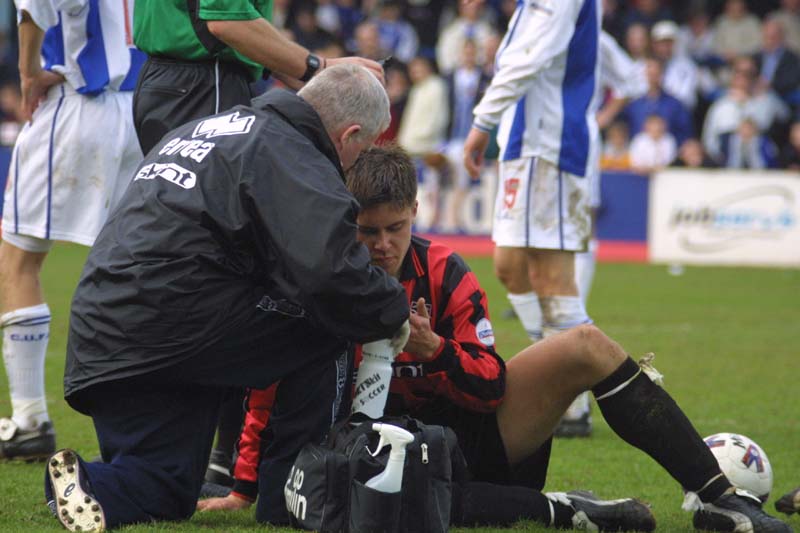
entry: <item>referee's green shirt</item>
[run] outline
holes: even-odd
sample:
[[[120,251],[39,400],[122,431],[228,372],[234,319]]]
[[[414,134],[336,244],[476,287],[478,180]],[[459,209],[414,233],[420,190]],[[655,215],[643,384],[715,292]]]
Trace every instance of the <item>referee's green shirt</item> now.
[[[190,19],[186,0],[136,0],[134,8],[134,40],[137,47],[150,55],[157,55],[186,60],[202,60],[213,58],[196,36]],[[252,20],[258,18],[264,18],[271,21],[272,13],[272,0],[199,0],[199,18],[206,20]],[[227,46],[219,55],[220,60],[239,63],[246,67],[255,80],[262,76],[263,67]]]

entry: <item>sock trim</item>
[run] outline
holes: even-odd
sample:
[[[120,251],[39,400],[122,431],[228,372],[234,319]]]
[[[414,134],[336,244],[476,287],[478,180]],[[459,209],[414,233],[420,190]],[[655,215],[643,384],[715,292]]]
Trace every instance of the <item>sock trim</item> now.
[[[51,322],[51,315],[49,307],[45,302],[34,306],[16,309],[0,315],[0,327],[5,327],[14,325],[25,326],[32,326],[45,324]]]
[[[602,400],[612,396],[618,393],[630,384],[638,375],[642,373],[641,369],[630,378],[616,387],[610,391],[606,393],[599,396],[595,396],[596,401]]]
[[[550,521],[548,525],[552,527],[553,526],[555,525],[555,512],[554,507],[552,502],[549,498],[545,498],[548,504],[550,513]]]
[[[609,375],[598,383],[591,389],[597,400],[605,399],[618,393],[633,382],[643,370],[632,358],[628,357],[622,364]]]

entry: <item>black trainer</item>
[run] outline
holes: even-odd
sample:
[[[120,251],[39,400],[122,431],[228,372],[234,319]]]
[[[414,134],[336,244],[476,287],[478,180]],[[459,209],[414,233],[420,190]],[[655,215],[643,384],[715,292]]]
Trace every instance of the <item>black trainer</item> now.
[[[776,510],[790,515],[796,512],[800,512],[800,486],[792,491],[786,494],[776,501],[775,506]]]
[[[601,500],[589,491],[581,491],[577,490],[564,493],[545,493],[546,497],[552,501],[570,506],[575,512],[572,518],[572,524],[575,529],[589,531],[642,531],[649,532],[654,530],[656,526],[655,519],[648,505],[638,500],[630,498],[613,500]]]
[[[234,479],[231,473],[231,458],[224,452],[214,449],[211,454],[208,466],[204,478],[205,482],[226,487],[232,487],[234,483]]]
[[[792,528],[784,522],[765,513],[758,498],[738,490],[734,493],[725,493],[712,503],[705,503],[702,510],[695,512],[693,523],[696,529],[706,531],[716,531],[740,533],[793,533]]]
[[[101,506],[92,493],[76,452],[70,449],[62,449],[51,456],[47,464],[45,491],[47,505],[64,527],[69,531],[100,532],[105,530],[105,517]]]
[[[11,418],[1,418],[0,423],[0,459],[33,461],[46,459],[55,452],[55,432],[52,422],[48,421],[42,423],[36,428],[29,430],[21,430]]]

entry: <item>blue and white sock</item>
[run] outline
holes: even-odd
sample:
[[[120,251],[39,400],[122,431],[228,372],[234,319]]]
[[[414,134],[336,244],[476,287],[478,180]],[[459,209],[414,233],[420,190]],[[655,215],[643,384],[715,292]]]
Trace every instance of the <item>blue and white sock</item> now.
[[[0,325],[3,329],[3,357],[8,378],[12,407],[12,419],[21,430],[33,429],[49,419],[45,396],[44,365],[49,336],[49,326],[51,318],[49,307],[44,304],[13,310],[0,316]]]

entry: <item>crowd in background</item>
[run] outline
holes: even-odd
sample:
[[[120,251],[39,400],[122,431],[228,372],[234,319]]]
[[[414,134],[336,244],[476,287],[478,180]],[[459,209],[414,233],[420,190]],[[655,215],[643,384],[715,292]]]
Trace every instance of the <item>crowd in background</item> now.
[[[603,0],[603,28],[623,46],[635,63],[633,93],[623,108],[600,121],[605,141],[601,160],[603,169],[646,173],[665,166],[800,169],[800,0]],[[461,164],[461,148],[472,121],[471,111],[491,79],[494,55],[516,5],[516,0],[473,0],[468,3],[451,0],[274,0],[273,23],[301,44],[325,57],[355,54],[378,60],[393,56],[386,69],[387,87],[391,100],[392,123],[382,140],[395,140],[419,160],[421,180],[432,179],[444,187],[451,187],[457,199],[472,185]],[[0,7],[0,145],[11,146],[19,128],[19,92],[16,74],[16,29],[13,3]],[[448,230],[459,224],[452,216],[441,223]]]

